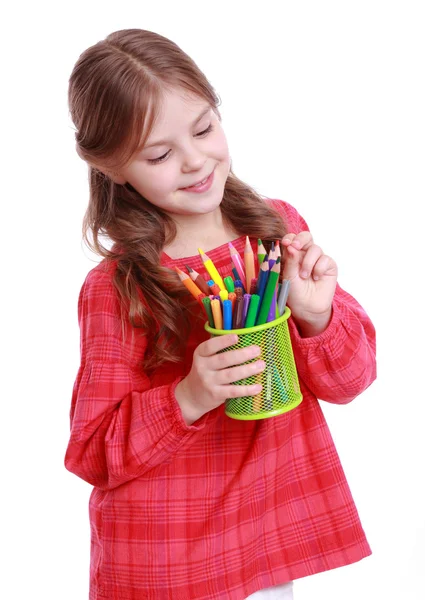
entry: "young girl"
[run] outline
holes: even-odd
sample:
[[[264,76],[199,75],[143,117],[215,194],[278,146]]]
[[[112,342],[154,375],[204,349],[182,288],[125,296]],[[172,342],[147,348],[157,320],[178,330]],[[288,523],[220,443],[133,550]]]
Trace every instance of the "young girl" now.
[[[247,598],[292,598],[292,580],[358,561],[371,553],[318,399],[345,405],[365,390],[375,378],[375,341],[373,324],[356,300],[337,285],[337,264],[315,244],[304,219],[286,202],[262,198],[234,175],[213,88],[191,59],[171,41],[150,31],[127,30],[114,33],[81,54],[70,78],[69,103],[76,130],[77,153],[89,164],[90,201],[85,219],[86,240],[105,259],[88,274],[81,291],[78,308],[81,337],[81,364],[74,387],[71,410],[71,434],[65,460],[66,468],[94,486],[89,505],[91,533],[90,599],[131,600],[243,600]],[[183,286],[174,268],[189,265],[208,279],[198,248],[207,253],[223,278],[233,273],[228,241],[242,253],[247,234],[256,253],[258,240],[281,240],[283,269],[280,277],[291,281],[288,305],[292,312],[289,327],[304,401],[296,409],[275,418],[241,422],[224,415],[224,399],[257,394],[261,387],[231,385],[265,368],[263,360],[243,364],[260,353],[256,346],[220,353],[238,340],[233,334],[210,339],[204,328],[205,312]]]

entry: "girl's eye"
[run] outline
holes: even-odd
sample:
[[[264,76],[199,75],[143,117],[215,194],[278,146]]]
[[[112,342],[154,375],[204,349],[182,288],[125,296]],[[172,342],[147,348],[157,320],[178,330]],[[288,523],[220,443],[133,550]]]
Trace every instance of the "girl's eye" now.
[[[165,160],[169,154],[170,150],[168,152],[161,156],[157,158],[153,159],[148,159],[148,162],[152,164],[156,164]],[[196,137],[203,137],[205,136],[213,130],[213,127],[211,123],[206,129],[196,135]]]
[[[195,135],[198,137],[201,137],[209,133],[213,128],[212,124],[210,124],[205,130]]]
[[[168,151],[168,152],[161,156],[157,158],[153,159],[149,159],[148,162],[152,164],[155,164],[163,161],[168,155],[170,151]]]

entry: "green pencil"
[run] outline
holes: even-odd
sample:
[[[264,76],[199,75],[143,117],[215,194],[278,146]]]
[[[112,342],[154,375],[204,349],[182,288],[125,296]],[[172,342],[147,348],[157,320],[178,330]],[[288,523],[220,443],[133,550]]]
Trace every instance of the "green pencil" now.
[[[267,253],[266,249],[261,239],[258,239],[258,242],[257,255],[259,267],[261,265],[264,260],[264,258]]]
[[[224,283],[228,292],[230,293],[235,291],[234,284],[234,282],[231,276],[229,276],[224,278]]]
[[[202,301],[208,318],[209,324],[209,326],[213,328],[215,327],[214,322],[214,320],[211,307],[211,300],[208,296],[202,299]]]
[[[259,294],[252,294],[249,306],[245,323],[245,328],[249,327],[253,327],[255,324],[260,298]]]
[[[270,271],[260,308],[256,323],[256,325],[260,325],[266,323],[270,308],[276,288],[277,283],[279,278],[280,270],[280,257],[279,257]]]

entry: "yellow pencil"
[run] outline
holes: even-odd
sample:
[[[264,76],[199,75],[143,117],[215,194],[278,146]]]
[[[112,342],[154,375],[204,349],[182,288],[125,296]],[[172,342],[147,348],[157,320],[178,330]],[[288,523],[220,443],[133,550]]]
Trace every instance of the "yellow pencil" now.
[[[218,299],[215,299],[211,300],[211,307],[214,321],[214,325],[215,329],[223,329],[223,322],[220,302]]]
[[[193,297],[199,301],[199,295],[203,293],[201,291],[198,287],[192,280],[190,277],[177,267],[175,267],[180,279],[185,286],[188,290],[193,296]]]
[[[227,290],[222,279],[212,261],[199,247],[197,252],[199,252],[205,268],[213,280],[220,288],[220,290]]]
[[[248,294],[251,287],[251,281],[255,276],[254,254],[248,236],[246,236],[246,242],[244,252],[245,273],[246,279],[246,288]]]

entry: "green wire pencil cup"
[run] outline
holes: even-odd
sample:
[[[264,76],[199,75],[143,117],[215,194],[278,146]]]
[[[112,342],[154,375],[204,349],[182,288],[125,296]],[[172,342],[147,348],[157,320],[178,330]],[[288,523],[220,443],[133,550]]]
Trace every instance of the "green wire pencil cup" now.
[[[286,307],[285,311],[279,318],[261,325],[241,329],[221,330],[212,328],[207,321],[205,328],[212,336],[225,335],[231,333],[238,335],[238,343],[222,351],[242,348],[252,345],[258,345],[262,350],[261,355],[244,363],[246,364],[261,359],[265,361],[266,366],[263,372],[235,382],[235,385],[251,385],[257,383],[262,383],[262,391],[255,396],[249,396],[227,399],[225,403],[225,412],[229,417],[240,420],[254,420],[263,419],[279,415],[295,408],[301,403],[302,399],[287,321],[291,313],[290,309]]]

